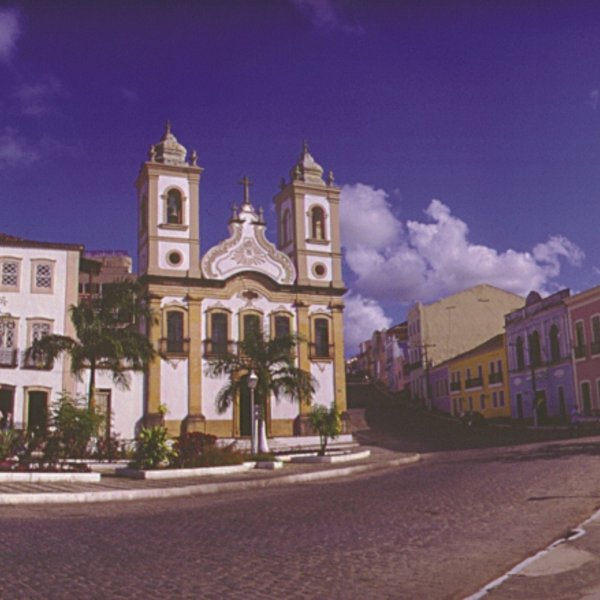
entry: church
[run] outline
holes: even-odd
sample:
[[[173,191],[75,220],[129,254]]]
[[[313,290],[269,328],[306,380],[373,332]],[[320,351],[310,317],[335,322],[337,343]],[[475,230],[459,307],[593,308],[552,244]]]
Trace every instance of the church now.
[[[311,155],[306,145],[273,199],[277,223],[277,243],[267,240],[263,209],[256,210],[250,199],[248,178],[244,178],[243,196],[239,206],[233,205],[226,238],[201,256],[200,238],[200,187],[203,170],[194,151],[190,155],[168,126],[161,140],[150,147],[147,160],[142,164],[136,182],[138,210],[138,272],[157,320],[147,324],[148,334],[160,354],[150,365],[136,389],[142,391],[142,416],[138,424],[153,425],[161,420],[161,411],[166,409],[165,423],[174,436],[183,431],[199,431],[233,439],[251,434],[250,399],[243,393],[224,414],[217,411],[215,397],[227,381],[207,375],[208,360],[224,351],[236,352],[247,331],[258,329],[271,338],[282,333],[298,333],[302,338],[297,351],[298,366],[312,374],[318,384],[312,404],[335,405],[342,414],[346,409],[343,332],[343,286],[339,212],[340,190]],[[266,419],[268,436],[287,436],[307,433],[308,404],[268,401]],[[113,411],[118,411],[119,402],[113,402]],[[124,393],[114,389],[115,396]]]

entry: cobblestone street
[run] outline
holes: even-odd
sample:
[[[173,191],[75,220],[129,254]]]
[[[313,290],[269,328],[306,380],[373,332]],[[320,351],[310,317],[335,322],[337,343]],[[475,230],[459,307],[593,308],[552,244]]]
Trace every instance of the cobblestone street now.
[[[2,598],[289,598],[461,598],[565,532],[568,527],[590,513],[600,502],[599,444],[587,440],[504,449],[468,450],[428,455],[421,464],[330,482],[215,496],[140,503],[8,508],[0,510],[2,532]]]

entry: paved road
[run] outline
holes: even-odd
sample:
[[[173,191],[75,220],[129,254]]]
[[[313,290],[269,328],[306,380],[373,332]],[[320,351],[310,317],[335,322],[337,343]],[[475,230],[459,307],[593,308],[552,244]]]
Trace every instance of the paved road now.
[[[1,598],[196,598],[415,599],[462,598],[563,533],[600,505],[600,442],[579,440],[532,447],[478,449],[430,454],[418,465],[326,483],[302,485],[247,493],[132,504],[26,508],[0,509],[2,581]]]

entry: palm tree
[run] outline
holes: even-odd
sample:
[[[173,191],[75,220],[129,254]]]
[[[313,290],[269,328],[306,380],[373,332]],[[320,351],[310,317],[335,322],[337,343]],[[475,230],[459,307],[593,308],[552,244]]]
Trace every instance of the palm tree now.
[[[143,320],[147,321],[154,318],[144,297],[141,286],[136,282],[126,280],[103,286],[102,296],[86,298],[79,304],[70,306],[70,317],[75,329],[76,337],[52,334],[43,337],[35,341],[27,351],[26,358],[50,363],[65,352],[70,358],[72,372],[80,378],[84,371],[89,370],[88,403],[90,410],[95,409],[95,384],[97,371],[109,371],[115,383],[125,388],[129,387],[130,382],[129,371],[142,371],[156,353],[152,345],[140,327]]]
[[[246,376],[253,371],[257,377],[255,392],[256,405],[261,407],[259,422],[259,452],[268,452],[264,418],[267,400],[272,394],[278,402],[283,396],[292,401],[309,403],[316,389],[316,381],[311,374],[295,365],[295,348],[302,340],[298,335],[285,335],[266,340],[261,333],[250,332],[240,344],[239,354],[225,353],[208,360],[207,375],[215,377],[226,375],[229,379],[227,383],[218,393],[216,398],[217,410],[221,413],[225,412],[248,385]]]

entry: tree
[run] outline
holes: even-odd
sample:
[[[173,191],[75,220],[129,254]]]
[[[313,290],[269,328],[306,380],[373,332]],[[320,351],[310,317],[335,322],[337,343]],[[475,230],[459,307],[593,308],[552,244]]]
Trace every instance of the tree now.
[[[130,382],[129,371],[142,371],[156,353],[151,343],[141,329],[142,322],[155,318],[151,311],[138,282],[126,280],[103,286],[102,296],[85,299],[77,305],[72,305],[69,310],[76,334],[75,338],[62,335],[51,334],[36,340],[27,351],[27,357],[37,361],[53,362],[59,355],[66,353],[70,359],[72,372],[80,379],[84,371],[89,370],[88,407],[93,410],[95,406],[95,384],[97,371],[109,371],[115,383],[128,389]]]
[[[320,447],[319,456],[325,456],[327,445],[329,438],[334,439],[339,436],[342,431],[342,425],[341,416],[335,404],[329,409],[321,405],[314,406],[309,416],[309,420],[313,428],[319,436],[320,440]]]
[[[255,393],[255,405],[260,407],[259,430],[260,452],[269,452],[263,440],[266,440],[264,419],[267,399],[273,395],[278,402],[283,396],[292,401],[310,403],[316,387],[316,381],[311,374],[295,365],[295,348],[302,340],[298,335],[284,335],[271,339],[265,339],[264,335],[251,331],[239,345],[238,354],[225,353],[209,360],[207,375],[215,377],[226,375],[229,379],[227,383],[217,394],[216,401],[218,412],[223,413],[228,409],[248,384],[246,376],[253,370],[258,378]]]

